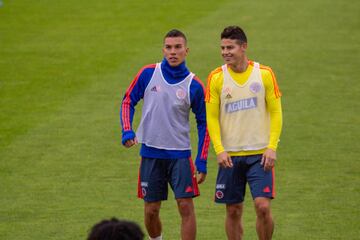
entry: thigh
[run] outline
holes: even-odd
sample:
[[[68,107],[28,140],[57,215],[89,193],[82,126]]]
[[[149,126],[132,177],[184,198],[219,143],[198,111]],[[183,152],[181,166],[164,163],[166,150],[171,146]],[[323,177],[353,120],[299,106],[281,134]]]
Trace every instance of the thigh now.
[[[233,162],[233,168],[225,168],[219,167],[218,172],[216,184],[215,197],[215,202],[220,203],[232,204],[239,203],[243,202],[245,194],[246,181],[245,174],[245,170],[246,172],[244,161],[244,157],[231,157]]]
[[[168,170],[169,172],[169,182],[172,189],[174,193],[176,199],[183,198],[190,198],[195,197],[199,195],[199,190],[196,177],[195,168],[193,162],[191,158],[182,158],[178,159],[169,159],[170,163]]]
[[[275,197],[275,169],[270,170],[265,172],[263,164],[262,166],[261,163],[261,156],[263,155],[256,155],[254,156],[249,156],[251,164],[249,165],[248,170],[246,174],[248,183],[249,183],[250,189],[253,199],[257,198],[258,197],[264,197],[272,199]]]
[[[167,199],[168,192],[167,187],[167,172],[166,168],[167,168],[166,160],[164,159],[146,158],[142,158],[139,174],[138,197],[143,198],[147,202],[153,202],[165,200]]]

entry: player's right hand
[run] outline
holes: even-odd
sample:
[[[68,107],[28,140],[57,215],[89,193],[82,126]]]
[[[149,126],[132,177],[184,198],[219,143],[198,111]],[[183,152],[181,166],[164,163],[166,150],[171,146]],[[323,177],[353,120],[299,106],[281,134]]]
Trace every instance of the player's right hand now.
[[[200,184],[204,182],[206,178],[206,175],[208,174],[199,172],[197,175],[197,183]]]
[[[133,145],[137,145],[138,143],[137,139],[135,138],[133,139],[127,140],[124,145],[126,148],[129,148],[133,146]]]
[[[229,154],[225,151],[223,152],[222,152],[217,155],[217,159],[219,166],[225,168],[229,168],[233,167],[233,163]]]

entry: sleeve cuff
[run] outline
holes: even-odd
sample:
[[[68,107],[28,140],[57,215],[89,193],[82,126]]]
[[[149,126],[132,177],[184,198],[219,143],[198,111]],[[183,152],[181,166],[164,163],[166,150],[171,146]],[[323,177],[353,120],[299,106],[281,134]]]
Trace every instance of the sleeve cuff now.
[[[270,144],[266,147],[275,151],[276,151],[278,146],[278,142],[280,142],[280,140],[278,140],[274,143],[270,142]]]
[[[269,145],[269,146],[266,148],[271,149],[275,151],[278,149],[274,146]]]
[[[224,147],[220,144],[221,145],[214,146],[215,153],[218,154],[225,151]]]
[[[205,173],[206,175],[207,171],[207,161],[199,160],[198,159],[195,164],[198,172],[203,173]]]
[[[135,135],[134,131],[130,130],[128,131],[124,131],[122,135],[122,144],[124,145],[126,141],[130,140],[135,138],[136,135]]]

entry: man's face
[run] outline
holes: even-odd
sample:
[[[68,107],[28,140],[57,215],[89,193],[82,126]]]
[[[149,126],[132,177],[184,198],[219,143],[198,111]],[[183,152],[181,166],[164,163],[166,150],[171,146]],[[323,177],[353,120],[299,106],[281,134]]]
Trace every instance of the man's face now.
[[[184,38],[180,37],[167,37],[169,38],[165,38],[164,42],[163,51],[164,56],[168,62],[170,66],[174,67],[180,65],[185,59],[188,53],[189,49],[186,47],[186,43]]]
[[[225,38],[221,40],[221,54],[223,58],[225,63],[231,65],[238,65],[242,60],[244,58],[247,46],[247,43],[242,43],[240,44],[238,40],[228,39]]]

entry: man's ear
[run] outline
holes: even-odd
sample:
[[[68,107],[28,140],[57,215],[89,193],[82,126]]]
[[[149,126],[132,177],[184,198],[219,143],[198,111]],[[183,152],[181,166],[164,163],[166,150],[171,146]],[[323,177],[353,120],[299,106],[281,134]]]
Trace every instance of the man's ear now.
[[[241,47],[243,48],[244,52],[247,48],[248,47],[247,42],[245,42],[241,44]]]

